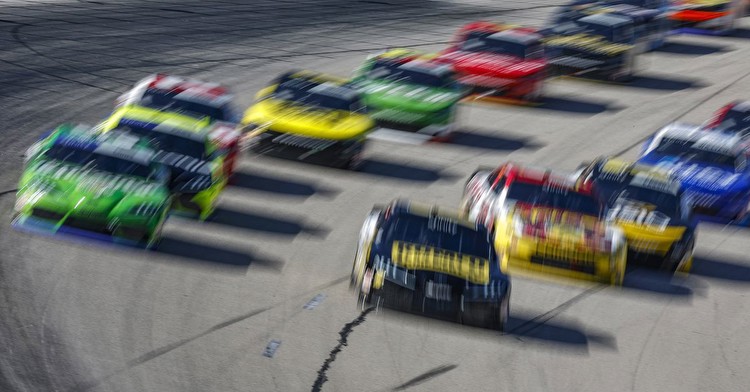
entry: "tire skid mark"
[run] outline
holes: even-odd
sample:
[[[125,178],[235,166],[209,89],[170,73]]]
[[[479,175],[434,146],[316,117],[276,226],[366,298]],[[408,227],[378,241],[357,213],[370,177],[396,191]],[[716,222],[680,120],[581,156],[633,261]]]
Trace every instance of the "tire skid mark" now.
[[[107,78],[125,86],[131,85],[127,83],[118,78],[112,77],[107,77],[83,70],[65,63],[51,56],[45,55],[32,47],[21,38],[20,31],[23,27],[33,27],[33,24],[19,23],[14,27],[12,28],[10,33],[14,41],[26,48],[30,51],[43,58],[45,58],[53,62],[61,65],[71,70],[84,74],[100,78]],[[116,92],[118,91],[78,81],[75,82],[92,87],[101,89],[107,91]]]
[[[0,191],[0,196],[4,196],[5,195],[14,193],[18,191],[18,189],[8,189],[10,190]]]
[[[521,340],[521,337],[527,334],[545,324],[571,306],[589,296],[601,291],[610,286],[604,285],[599,285],[590,288],[578,294],[550,310],[522,323],[504,334],[515,334],[517,339]]]
[[[129,361],[123,366],[107,375],[96,380],[80,384],[72,389],[72,391],[88,391],[99,386],[108,380],[132,368],[140,365],[159,357],[216,331],[263,313],[271,309],[273,307],[264,307],[233,318],[215,325],[212,327],[198,334],[155,349]]]
[[[402,391],[417,385],[421,384],[430,380],[431,379],[453,370],[459,366],[456,364],[452,364],[448,365],[442,365],[432,369],[398,386],[393,388],[393,391]]]
[[[330,351],[329,356],[324,362],[318,372],[318,376],[311,388],[311,392],[320,392],[324,383],[329,379],[326,374],[332,364],[336,359],[337,355],[343,350],[343,347],[348,345],[348,339],[354,328],[363,323],[366,319],[367,315],[375,309],[375,307],[371,307],[361,312],[359,316],[350,322],[344,325],[344,326],[339,332],[340,337],[336,346]]]

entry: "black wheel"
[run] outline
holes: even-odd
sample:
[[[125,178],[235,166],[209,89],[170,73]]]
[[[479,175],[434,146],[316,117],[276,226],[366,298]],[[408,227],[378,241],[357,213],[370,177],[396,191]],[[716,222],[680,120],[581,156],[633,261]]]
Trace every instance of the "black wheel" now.
[[[499,303],[465,303],[461,318],[463,324],[500,331],[504,330],[509,314],[509,308],[507,300],[504,300]]]
[[[635,60],[636,54],[634,49],[630,49],[624,56],[624,61],[622,66],[613,72],[609,75],[609,79],[614,82],[619,83],[626,83],[630,82],[634,79],[635,69]]]

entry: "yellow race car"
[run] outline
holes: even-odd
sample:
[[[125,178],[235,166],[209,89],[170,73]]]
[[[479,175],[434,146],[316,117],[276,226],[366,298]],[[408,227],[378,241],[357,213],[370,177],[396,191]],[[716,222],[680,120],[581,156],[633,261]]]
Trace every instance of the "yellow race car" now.
[[[544,278],[559,278],[603,282],[615,285],[622,285],[627,259],[627,245],[625,237],[620,229],[605,222],[601,203],[589,193],[577,190],[568,184],[545,183],[540,187],[529,187],[530,192],[522,199],[502,209],[496,216],[494,243],[501,262],[501,270],[510,275],[527,275]],[[531,184],[531,178],[523,181]]]
[[[691,208],[679,181],[670,177],[669,173],[652,166],[610,158],[600,158],[582,168],[577,176],[578,187],[588,188],[606,202],[609,208],[607,218],[611,223],[617,224],[624,232],[628,243],[630,261],[670,271],[689,272],[693,262],[693,250],[695,242],[695,223],[691,216]]]
[[[226,186],[234,171],[239,152],[240,133],[229,123],[212,122],[208,117],[199,120],[185,115],[132,105],[119,107],[108,119],[99,125],[100,132],[119,131],[126,132],[148,139],[153,148],[158,151],[155,160],[168,166],[171,172],[171,181],[170,188],[175,196],[173,211],[197,217],[203,221],[213,213],[220,194]]]
[[[256,95],[256,103],[246,110],[242,122],[250,150],[260,154],[266,154],[327,165],[356,169],[361,163],[367,134],[374,129],[375,123],[368,115],[360,93],[347,85],[345,80],[306,71],[285,73]]]

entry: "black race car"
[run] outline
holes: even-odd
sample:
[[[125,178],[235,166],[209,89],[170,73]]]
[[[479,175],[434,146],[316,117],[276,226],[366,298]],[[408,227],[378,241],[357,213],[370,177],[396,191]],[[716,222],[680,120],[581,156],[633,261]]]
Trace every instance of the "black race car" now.
[[[544,35],[545,51],[548,58],[548,64],[552,75],[565,75],[578,76],[583,75],[604,77],[612,81],[623,82],[632,79],[635,71],[635,60],[638,53],[634,31],[635,24],[632,18],[620,15],[602,13],[587,16],[567,22],[539,31]]]
[[[490,234],[485,228],[472,222],[461,219],[454,213],[446,213],[436,207],[425,207],[402,201],[396,201],[385,207],[375,206],[365,221],[361,231],[351,277],[351,287],[358,293],[358,304],[364,309],[374,306],[394,308],[410,312],[428,314],[436,317],[454,320],[470,325],[502,330],[509,318],[510,278],[501,272]]]

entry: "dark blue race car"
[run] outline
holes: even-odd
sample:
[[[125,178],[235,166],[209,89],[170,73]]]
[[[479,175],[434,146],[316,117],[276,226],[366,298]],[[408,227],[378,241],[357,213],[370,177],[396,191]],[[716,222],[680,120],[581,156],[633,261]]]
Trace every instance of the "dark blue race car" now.
[[[351,285],[358,293],[359,306],[365,308],[381,306],[458,321],[465,324],[502,330],[509,316],[510,279],[500,271],[498,260],[488,230],[475,223],[461,219],[455,214],[438,211],[437,207],[425,207],[397,200],[386,207],[375,207],[365,221],[362,229],[352,272]]]
[[[746,224],[750,221],[748,207],[750,203],[750,171],[747,160],[746,150],[740,136],[717,132],[707,132],[699,127],[673,124],[658,132],[647,141],[639,162],[650,164],[670,170],[675,177],[681,181],[693,210],[694,217],[703,220],[724,223],[732,222]]]

